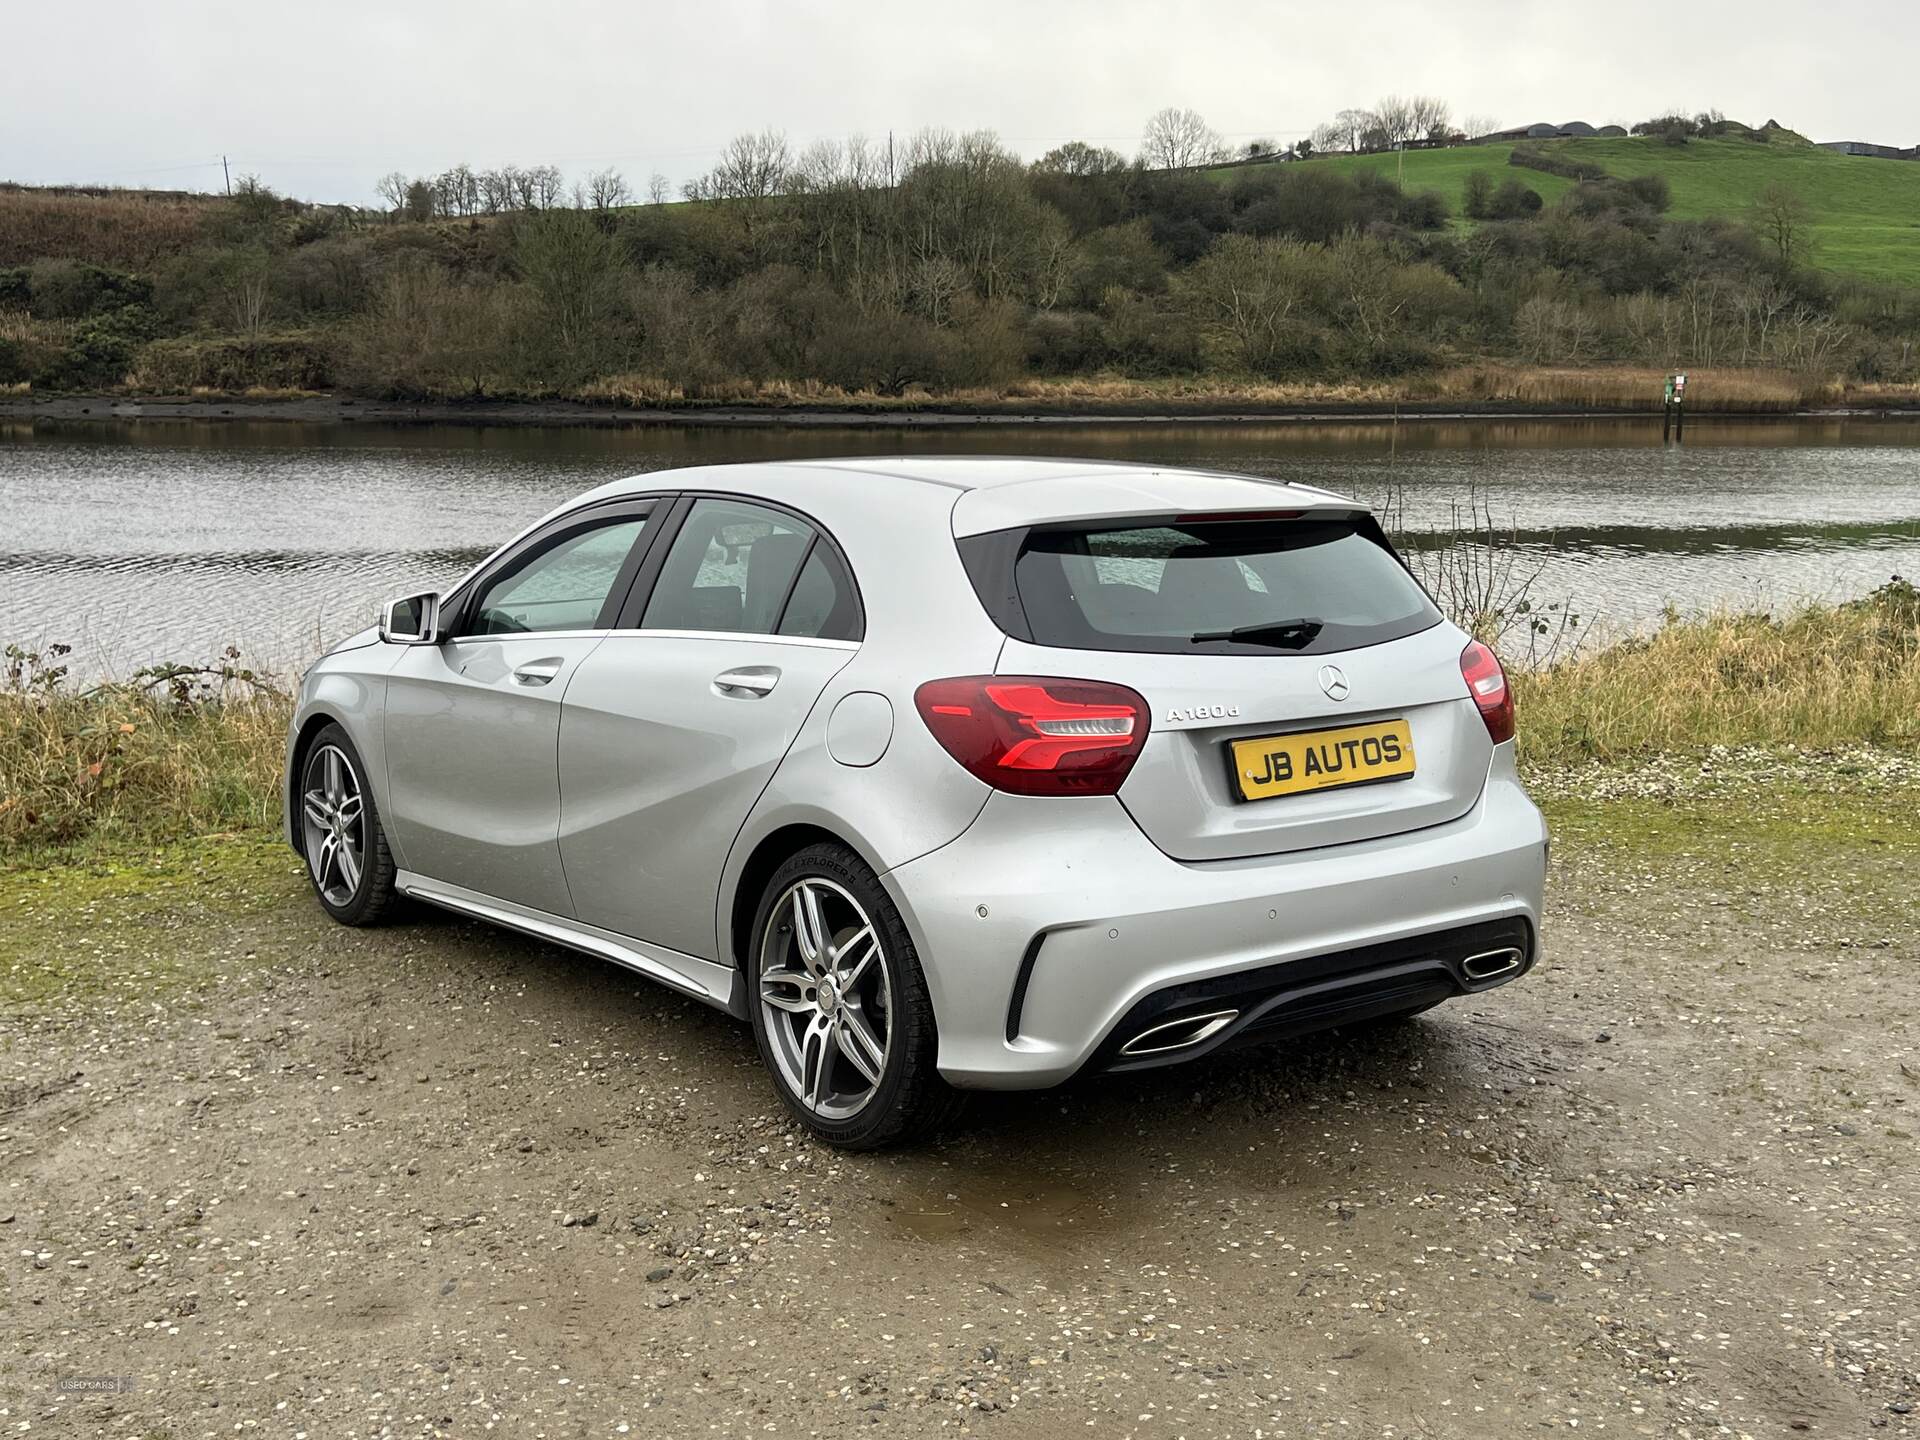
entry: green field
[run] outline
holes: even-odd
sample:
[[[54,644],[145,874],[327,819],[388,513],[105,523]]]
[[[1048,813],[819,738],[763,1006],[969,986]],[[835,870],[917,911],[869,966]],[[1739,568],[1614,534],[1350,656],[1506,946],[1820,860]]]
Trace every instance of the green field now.
[[[1744,218],[1755,197],[1772,181],[1784,181],[1802,196],[1813,213],[1817,242],[1814,264],[1836,273],[1920,283],[1920,162],[1851,157],[1785,141],[1764,145],[1739,139],[1697,140],[1676,148],[1649,138],[1533,141],[1537,148],[1599,165],[1621,178],[1656,172],[1669,180],[1674,218]],[[1517,175],[1551,203],[1573,183],[1560,177],[1509,165],[1510,144],[1488,144],[1393,155],[1328,156],[1313,162],[1348,169],[1372,169],[1397,176],[1402,159],[1407,190],[1439,190],[1459,214],[1467,175],[1476,169],[1487,169],[1498,183]]]

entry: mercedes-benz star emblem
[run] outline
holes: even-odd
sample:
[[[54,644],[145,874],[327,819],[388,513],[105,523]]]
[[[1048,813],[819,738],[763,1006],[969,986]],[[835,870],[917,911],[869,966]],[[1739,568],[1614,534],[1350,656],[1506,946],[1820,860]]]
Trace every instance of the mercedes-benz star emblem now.
[[[1335,665],[1328,664],[1321,666],[1317,674],[1318,682],[1325,693],[1334,701],[1344,701],[1350,693],[1350,685],[1343,671]]]

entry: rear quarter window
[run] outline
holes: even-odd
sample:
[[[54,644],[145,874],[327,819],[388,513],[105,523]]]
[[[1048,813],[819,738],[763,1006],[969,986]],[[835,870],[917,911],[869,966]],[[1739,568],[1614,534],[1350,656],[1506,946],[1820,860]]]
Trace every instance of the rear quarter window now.
[[[1196,654],[1322,653],[1383,643],[1432,627],[1442,618],[1368,516],[1334,518],[1172,521],[1147,524],[1038,529],[963,542],[962,551],[983,601],[1008,632],[1050,647]]]

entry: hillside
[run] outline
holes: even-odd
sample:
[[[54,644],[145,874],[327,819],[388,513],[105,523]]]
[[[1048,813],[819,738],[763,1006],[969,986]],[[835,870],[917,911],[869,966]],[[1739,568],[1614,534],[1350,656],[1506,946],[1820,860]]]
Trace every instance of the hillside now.
[[[1408,153],[1404,191],[1391,154],[1238,167],[1213,180],[1192,171],[1034,164],[982,137],[934,139],[887,182],[852,158],[780,194],[755,193],[721,171],[708,199],[682,205],[566,202],[560,182],[497,213],[473,213],[470,171],[408,182],[409,206],[389,214],[289,201],[253,184],[226,198],[0,187],[0,390],[11,396],[339,391],[389,400],[583,400],[604,404],[991,402],[1071,391],[1075,396],[1266,395],[1274,403],[1464,397],[1472,403],[1592,402],[1591,366],[1649,396],[1671,367],[1728,373],[1698,404],[1779,408],[1835,395],[1850,381],[1904,390],[1920,378],[1920,287],[1885,283],[1920,275],[1920,165],[1843,157],[1784,142],[1555,142],[1554,149],[1625,176],[1664,175],[1671,205],[1616,184],[1502,227],[1497,245],[1463,245],[1462,193],[1476,169],[1558,199],[1571,181],[1507,163],[1510,145]],[[1768,182],[1783,180],[1806,200],[1832,277],[1788,266],[1739,222]]]
[[[1657,172],[1672,186],[1672,218],[1744,217],[1754,198],[1770,183],[1782,180],[1800,194],[1812,210],[1818,243],[1814,264],[1833,273],[1920,284],[1920,163],[1845,156],[1811,146],[1763,145],[1741,140],[1695,140],[1681,148],[1638,137],[1532,142],[1535,148],[1599,165],[1621,178]],[[1404,184],[1409,191],[1433,190],[1443,194],[1456,214],[1461,211],[1466,175],[1479,168],[1491,171],[1498,182],[1516,174],[1550,203],[1574,183],[1554,175],[1508,165],[1511,144],[1488,144],[1429,151],[1410,151],[1404,155]],[[1392,154],[1332,156],[1311,162],[1342,170],[1372,169],[1393,177],[1402,158]]]

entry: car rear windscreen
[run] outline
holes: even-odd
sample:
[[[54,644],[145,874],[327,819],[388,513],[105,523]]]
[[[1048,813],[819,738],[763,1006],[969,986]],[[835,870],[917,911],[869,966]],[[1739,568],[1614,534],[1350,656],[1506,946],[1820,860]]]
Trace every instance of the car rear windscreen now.
[[[1363,516],[1320,519],[1198,520],[1097,528],[1051,528],[1028,532],[1013,561],[1015,589],[1034,643],[1056,647],[1176,653],[1322,653],[1379,644],[1430,628],[1442,618],[1369,519]]]

